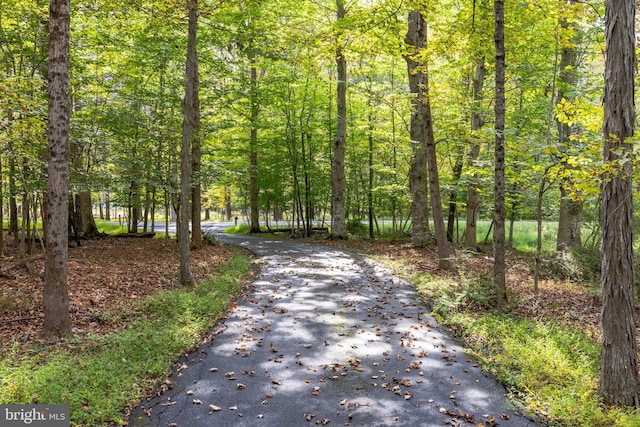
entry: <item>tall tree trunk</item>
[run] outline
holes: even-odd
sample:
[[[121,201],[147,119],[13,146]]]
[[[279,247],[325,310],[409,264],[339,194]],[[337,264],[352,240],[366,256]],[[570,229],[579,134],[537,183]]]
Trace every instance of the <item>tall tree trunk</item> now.
[[[16,170],[15,159],[13,154],[9,156],[9,234],[14,236],[15,245],[17,246],[19,230],[18,229],[18,212],[16,198],[17,191],[15,182]],[[13,144],[10,140],[8,150],[10,154],[13,150]]]
[[[457,186],[462,174],[464,159],[464,154],[461,148],[458,148],[458,152],[456,155],[456,160],[452,171],[453,187],[449,195],[449,206],[447,224],[447,239],[450,243],[454,241],[454,228],[458,214],[458,195]]]
[[[416,56],[422,54],[421,50],[427,48],[427,25],[422,15],[418,12],[411,11],[409,15],[409,27],[406,39],[408,44],[414,48],[412,57],[408,56],[407,59],[410,78],[416,71],[422,75],[417,89],[418,97],[414,104],[414,111],[412,117],[411,129],[414,129],[413,120],[417,121],[418,132],[423,139],[415,141],[421,146],[417,153],[424,151],[426,159],[430,194],[437,250],[440,268],[450,270],[454,268],[450,260],[451,249],[447,239],[440,191],[436,149],[429,95],[429,88],[428,71],[426,61],[420,62],[416,61]],[[416,108],[420,112],[420,117],[414,116]],[[412,134],[412,143],[414,139]]]
[[[249,187],[250,217],[250,233],[256,233],[260,232],[259,217],[259,209],[258,196],[259,192],[258,181],[258,154],[257,150],[258,140],[258,132],[257,123],[259,111],[257,96],[257,69],[255,65],[255,53],[251,50],[250,57],[252,64],[250,72],[251,92],[250,96],[251,110],[251,116],[250,120],[251,124],[250,139],[250,183]]]
[[[347,237],[345,208],[346,190],[345,159],[347,106],[346,102],[347,84],[347,65],[344,55],[342,38],[338,37],[336,41],[337,45],[336,52],[337,80],[337,120],[336,137],[334,143],[332,161],[332,205],[331,234],[333,238],[344,239]],[[344,19],[346,14],[344,0],[336,0],[338,23]]]
[[[48,338],[68,336],[71,332],[71,323],[69,313],[69,302],[67,281],[69,176],[69,42],[70,10],[69,0],[51,0],[49,8],[49,29],[48,114],[48,134],[49,144],[47,214],[45,267],[43,292],[44,314],[43,336]]]
[[[367,195],[368,211],[369,239],[374,239],[374,210],[373,195],[374,173],[373,163],[374,157],[374,134],[373,134],[375,126],[374,120],[373,103],[373,92],[371,75],[368,75],[368,81],[369,85],[368,90],[368,103],[369,111],[368,120],[369,124],[368,135],[368,191]]]
[[[507,302],[506,285],[505,242],[505,153],[504,140],[505,118],[505,67],[504,26],[504,0],[494,0],[494,10],[495,28],[494,32],[495,52],[495,84],[496,88],[495,115],[494,178],[494,283],[498,305],[502,305]]]
[[[191,229],[191,246],[196,249],[201,248],[203,243],[201,220],[202,203],[201,172],[201,152],[200,121],[199,82],[199,78],[197,46],[198,15],[199,13],[197,0],[195,0],[189,13],[189,39],[187,57],[187,61],[189,65],[187,68],[187,79],[191,82],[192,88],[192,104],[190,107],[192,117],[191,156],[191,179],[192,183],[191,220],[192,224]]]
[[[473,80],[472,91],[473,103],[471,125],[471,147],[468,156],[468,166],[475,169],[480,150],[480,145],[478,140],[477,133],[482,127],[483,123],[483,117],[480,110],[483,97],[482,92],[486,70],[485,63],[485,58],[482,56],[476,65],[476,71]],[[464,247],[477,251],[477,222],[480,205],[479,185],[477,175],[474,170],[472,173],[467,192],[466,226],[464,235],[465,237]]]
[[[373,117],[370,113],[369,118],[369,122],[370,126],[368,138],[369,145],[368,160],[368,191],[367,195],[368,211],[369,238],[374,239],[374,211],[373,194],[374,174],[373,161],[374,147],[373,130],[374,126]]]
[[[560,194],[561,196],[556,249],[560,251],[571,248],[581,247],[582,242],[581,235],[582,215],[584,204],[581,200],[573,200],[570,194],[569,189],[571,185],[567,180],[563,179],[560,184]]]
[[[440,191],[435,138],[434,135],[428,88],[428,74],[425,70],[427,77],[425,92],[424,119],[426,130],[426,144],[427,164],[431,203],[438,258],[439,258],[439,268],[447,270],[454,270],[455,268],[451,260],[451,248],[447,239]]]
[[[635,43],[635,12],[636,2],[632,0],[608,0],[606,5],[604,117],[603,162],[612,166],[613,172],[603,180],[601,196],[602,204],[602,245],[603,253],[601,282],[602,286],[602,323],[603,335],[601,355],[601,375],[599,391],[607,403],[615,405],[639,406],[639,380],[637,360],[634,293],[633,223],[632,178],[633,136],[635,117],[634,92],[634,79],[636,68]]]
[[[226,221],[231,221],[232,217],[231,195],[231,189],[228,187],[224,187],[225,209],[225,217]]]
[[[108,193],[106,193],[105,196],[105,219],[106,221],[110,221],[111,219],[111,205],[110,198]]]
[[[88,238],[97,234],[98,231],[93,214],[93,207],[91,195],[90,191],[83,191],[78,193],[77,198],[78,202],[77,207],[79,210],[80,229],[84,237]]]
[[[408,30],[405,40],[410,49],[410,53],[405,56],[407,63],[412,106],[410,126],[410,140],[413,155],[409,171],[409,188],[412,196],[411,209],[412,230],[411,234],[413,246],[420,247],[426,246],[429,240],[427,182],[427,169],[426,148],[424,142],[426,138],[426,125],[424,121],[424,111],[425,95],[424,90],[427,85],[427,77],[417,60],[420,53],[426,46],[426,24],[421,14],[415,11],[409,13]]]
[[[0,154],[0,259],[4,257],[4,207],[3,178],[2,157]]]
[[[560,180],[560,186],[561,195],[556,247],[558,251],[581,246],[581,232],[583,205],[583,201],[571,198],[571,190],[574,185],[573,181],[569,176]],[[562,19],[560,23],[563,29],[570,29],[574,32],[570,43],[564,43],[561,52],[559,71],[558,93],[555,103],[560,103],[565,99],[574,100],[575,96],[570,94],[575,92],[575,88],[578,83],[578,73],[579,59],[576,47],[580,43],[581,31],[576,22],[569,23],[567,19]],[[575,131],[575,127],[556,119],[559,146],[563,149],[571,144],[571,136]],[[574,169],[564,158],[561,167],[568,169]],[[568,0],[571,5],[575,4],[575,0]]]
[[[184,105],[184,117],[182,129],[180,201],[180,232],[179,236],[180,252],[180,280],[182,285],[190,285],[193,281],[190,264],[190,242],[189,235],[190,203],[191,187],[190,183],[191,145],[197,134],[197,98],[196,94],[197,88],[196,78],[197,74],[196,47],[197,22],[198,14],[198,0],[190,0],[188,5],[189,10],[188,38]]]
[[[91,197],[91,192],[86,189],[90,186],[85,178],[88,168],[85,164],[85,156],[81,144],[75,140],[70,143],[70,159],[72,180],[79,185],[83,189],[75,194],[75,205],[77,221],[78,233],[84,237],[89,238],[98,232],[92,210],[93,208]]]

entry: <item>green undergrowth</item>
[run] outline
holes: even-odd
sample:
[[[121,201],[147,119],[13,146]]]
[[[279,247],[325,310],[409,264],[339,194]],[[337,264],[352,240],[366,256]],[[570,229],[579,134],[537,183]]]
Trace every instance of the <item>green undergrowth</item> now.
[[[228,234],[248,234],[249,230],[249,225],[245,224],[241,224],[239,225],[232,226],[225,228],[224,232]]]
[[[434,317],[468,347],[469,351],[479,362],[485,371],[489,372],[505,385],[513,400],[526,414],[537,416],[542,425],[574,427],[631,427],[640,426],[640,411],[614,407],[605,407],[597,395],[600,361],[600,344],[582,332],[552,319],[531,319],[519,317],[507,309],[499,312],[492,308],[492,287],[489,281],[474,277],[464,277],[457,281],[427,274],[410,274],[401,260],[391,261],[380,259],[415,285],[421,295],[432,307]]]
[[[0,404],[32,403],[69,404],[72,426],[85,426],[124,425],[123,411],[157,382],[168,375],[172,364],[180,355],[197,345],[227,308],[249,271],[249,259],[237,252],[230,261],[218,267],[214,279],[196,284],[192,287],[157,293],[131,309],[137,316],[123,330],[104,337],[70,341],[62,345],[25,351],[17,345],[5,352],[0,360]]]

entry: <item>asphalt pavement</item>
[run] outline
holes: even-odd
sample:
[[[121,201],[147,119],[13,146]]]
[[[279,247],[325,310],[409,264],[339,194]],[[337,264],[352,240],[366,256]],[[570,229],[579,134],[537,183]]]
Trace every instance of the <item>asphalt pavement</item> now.
[[[462,347],[442,330],[408,283],[396,277],[387,269],[363,257],[333,248],[292,241],[284,241],[248,236],[218,234],[229,224],[204,224],[205,231],[216,233],[217,241],[246,248],[256,254],[260,269],[257,279],[217,325],[210,340],[176,363],[171,379],[135,409],[129,420],[130,426],[303,426],[318,425],[341,426],[534,426],[538,425],[514,409],[505,396],[504,388],[482,372],[475,360],[465,354]]]

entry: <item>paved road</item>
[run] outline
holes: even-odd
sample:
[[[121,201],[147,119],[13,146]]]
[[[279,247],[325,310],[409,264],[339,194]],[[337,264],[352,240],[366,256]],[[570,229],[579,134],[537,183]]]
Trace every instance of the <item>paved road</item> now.
[[[311,425],[356,426],[496,426],[536,426],[533,422],[513,411],[504,396],[504,389],[493,380],[486,377],[456,342],[441,331],[411,287],[384,268],[362,257],[329,247],[247,236],[217,235],[218,241],[245,247],[258,255],[260,275],[227,316],[218,323],[212,340],[178,362],[171,389],[141,404],[130,417],[130,426],[307,426]],[[219,233],[224,226],[215,224],[210,231]]]

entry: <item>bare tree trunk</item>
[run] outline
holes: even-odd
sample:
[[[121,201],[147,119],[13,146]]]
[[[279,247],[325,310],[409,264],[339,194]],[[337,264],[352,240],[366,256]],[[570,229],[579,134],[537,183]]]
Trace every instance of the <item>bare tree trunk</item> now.
[[[91,194],[89,191],[85,191],[77,193],[77,201],[78,199],[77,207],[79,211],[80,229],[84,237],[88,238],[97,234],[98,231],[92,209],[93,209]]]
[[[551,167],[547,165],[540,181],[540,186],[538,191],[536,207],[537,237],[536,249],[534,267],[534,292],[535,296],[539,296],[539,283],[540,271],[542,260],[542,213],[543,197],[545,193],[550,187],[551,185],[548,181],[548,173]]]
[[[110,198],[108,193],[106,193],[105,196],[105,219],[106,221],[110,221],[111,219],[111,205]]]
[[[370,126],[368,138],[369,145],[368,160],[368,190],[367,194],[368,212],[369,239],[374,239],[374,210],[373,195],[374,173],[373,163],[374,145],[373,132],[374,128],[373,117],[371,113],[369,116],[369,122]]]
[[[225,205],[225,217],[227,221],[231,221],[232,217],[231,195],[231,191],[229,187],[225,187],[224,189]]]
[[[187,49],[186,72],[184,107],[184,116],[182,134],[181,161],[180,228],[179,240],[180,250],[180,280],[182,285],[191,285],[193,281],[190,265],[190,248],[189,229],[190,207],[189,203],[191,194],[190,177],[190,169],[191,163],[190,158],[192,141],[196,137],[197,127],[197,105],[196,90],[197,62],[195,57],[197,28],[198,0],[189,0],[188,44]]]
[[[556,250],[560,251],[566,249],[580,247],[582,243],[581,235],[582,215],[584,204],[581,200],[573,200],[568,190],[570,184],[563,179],[560,185],[561,196]]]
[[[201,220],[202,203],[201,172],[201,153],[200,122],[199,81],[199,70],[197,48],[197,28],[198,4],[197,0],[193,4],[190,14],[189,38],[192,39],[188,47],[188,61],[191,65],[188,69],[189,74],[187,78],[192,81],[193,88],[192,123],[193,127],[191,141],[191,164],[192,168],[191,172],[192,190],[191,219],[192,223],[191,232],[191,246],[196,249],[201,248],[203,242]],[[191,23],[192,18],[195,22]]]
[[[458,146],[457,150],[456,159],[452,172],[453,183],[452,184],[453,188],[449,194],[449,206],[447,222],[447,239],[450,243],[454,241],[454,228],[458,214],[458,193],[457,186],[462,174],[464,159],[464,154],[462,148]]]
[[[476,167],[475,163],[479,157],[480,147],[476,133],[481,129],[483,121],[482,115],[480,111],[484,79],[486,71],[485,60],[483,56],[478,62],[476,66],[476,72],[473,81],[473,106],[471,126],[471,146],[468,157],[468,163],[471,168]],[[474,171],[471,177],[471,181],[467,190],[467,201],[465,239],[465,247],[470,249],[477,250],[477,222],[480,205],[479,185],[477,181],[477,175]]]
[[[2,157],[0,154],[0,259],[4,257],[4,207],[3,182],[3,178]]]
[[[344,240],[347,236],[345,207],[346,191],[345,162],[346,130],[347,107],[346,103],[347,83],[347,66],[343,50],[343,45],[344,41],[339,36],[336,41],[337,45],[336,52],[337,80],[337,122],[336,137],[334,142],[332,162],[332,222],[331,237]],[[337,12],[337,20],[340,21],[344,19],[346,14],[344,0],[336,0]]]
[[[49,30],[50,34],[49,49],[48,106],[48,130],[49,146],[47,212],[45,269],[43,293],[44,315],[43,336],[47,338],[68,336],[71,332],[67,280],[69,172],[69,41],[70,9],[69,0],[51,0],[49,8],[50,16]]]
[[[608,404],[639,406],[639,380],[637,360],[634,294],[633,222],[632,173],[633,140],[635,116],[634,93],[634,79],[636,68],[635,43],[635,12],[636,2],[632,0],[608,0],[606,5],[604,117],[603,130],[603,160],[606,165],[611,165],[613,172],[603,180],[601,196],[602,204],[602,244],[603,254],[601,279],[602,289],[602,324],[603,334],[601,356],[601,374],[599,392]]]
[[[16,198],[16,187],[15,180],[16,170],[15,159],[13,155],[9,155],[9,234],[14,236],[15,245],[17,246],[18,238],[18,212]],[[10,140],[9,145],[9,152],[13,151],[12,143]]]
[[[413,156],[409,172],[409,188],[412,195],[411,211],[412,227],[411,237],[413,246],[420,247],[426,246],[429,240],[427,182],[427,169],[426,148],[424,142],[426,138],[426,125],[424,121],[424,109],[425,95],[424,90],[427,84],[427,78],[416,58],[426,46],[426,24],[420,12],[409,12],[408,31],[404,42],[410,47],[410,54],[405,57],[407,62],[410,90],[412,97],[412,109],[410,125],[410,137]]]
[[[574,184],[570,176],[561,179],[559,183],[561,194],[558,229],[556,247],[558,251],[581,246],[581,227],[582,223],[583,201],[571,197],[571,190]],[[565,99],[574,100],[575,96],[570,94],[575,92],[575,88],[578,83],[578,76],[579,56],[576,48],[581,40],[581,31],[577,23],[562,19],[560,24],[564,30],[570,29],[574,32],[570,43],[564,43],[562,48],[559,69],[559,79],[556,103],[560,103]],[[561,151],[571,144],[571,135],[576,131],[575,127],[556,119],[559,144]],[[566,169],[574,169],[566,160],[562,158],[562,167]],[[573,5],[576,0],[567,0]]]
[[[250,71],[251,75],[251,121],[250,144],[250,186],[249,190],[250,212],[250,233],[256,233],[260,232],[259,217],[259,209],[258,196],[259,192],[258,181],[258,155],[257,151],[258,135],[257,123],[259,110],[258,111],[257,90],[257,69],[253,63]],[[251,61],[254,61],[254,54],[252,51],[251,56]]]
[[[494,283],[498,305],[507,303],[506,284],[505,243],[505,153],[504,140],[505,118],[505,66],[504,27],[504,0],[494,0],[494,10],[495,28],[494,32],[496,72],[495,79],[496,93],[495,114],[494,187]]]

